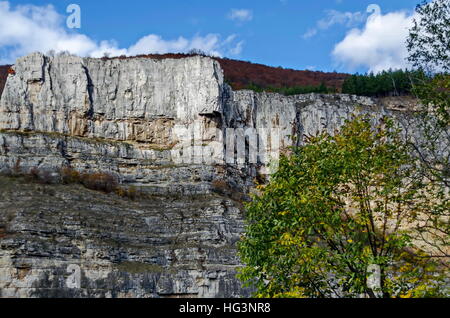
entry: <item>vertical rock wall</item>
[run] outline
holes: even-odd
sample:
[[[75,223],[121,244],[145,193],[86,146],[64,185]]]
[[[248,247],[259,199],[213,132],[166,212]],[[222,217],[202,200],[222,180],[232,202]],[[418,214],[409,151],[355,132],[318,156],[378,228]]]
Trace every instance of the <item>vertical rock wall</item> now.
[[[144,199],[134,201],[87,190],[78,185],[36,185],[12,178],[0,177],[0,297],[7,297],[235,297],[249,295],[234,275],[240,265],[235,245],[244,229],[241,202],[266,163],[258,155],[256,162],[250,162],[251,150],[250,141],[241,140],[245,160],[207,160],[216,156],[220,159],[232,148],[225,140],[238,129],[237,134],[260,130],[265,131],[272,140],[265,143],[266,151],[280,152],[292,144],[292,135],[299,141],[324,129],[333,132],[353,113],[370,112],[379,118],[384,115],[396,116],[396,112],[379,105],[373,99],[344,95],[323,95],[311,94],[287,97],[279,95],[246,91],[233,91],[224,83],[222,70],[216,61],[204,57],[158,60],[136,58],[106,60],[64,56],[50,57],[37,53],[19,59],[13,67],[16,74],[9,76],[0,101],[0,172],[7,174],[17,170],[26,173],[33,169],[57,174],[61,167],[71,167],[81,172],[107,171],[114,174],[124,186],[134,186],[147,195]],[[278,138],[280,149],[271,142]],[[277,136],[271,135],[272,128],[279,132]],[[212,144],[216,152],[210,153]]]

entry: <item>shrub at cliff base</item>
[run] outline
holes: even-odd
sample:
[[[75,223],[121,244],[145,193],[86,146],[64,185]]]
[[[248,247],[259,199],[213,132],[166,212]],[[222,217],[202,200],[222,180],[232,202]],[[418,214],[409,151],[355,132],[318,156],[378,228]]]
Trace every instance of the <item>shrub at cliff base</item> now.
[[[69,167],[65,167],[61,169],[61,179],[64,184],[75,184],[79,183],[89,189],[97,191],[101,191],[106,193],[110,193],[119,190],[119,184],[117,178],[113,175],[109,173],[105,172],[84,173],[80,173],[74,169]]]
[[[143,197],[143,193],[133,185],[126,187],[121,187],[115,175],[105,172],[81,173],[74,169],[70,167],[63,167],[60,172],[61,178],[62,183],[67,185],[76,184],[80,184],[89,189],[102,192],[109,193],[113,192],[118,195],[122,197],[132,199],[130,200],[135,200],[140,197]]]

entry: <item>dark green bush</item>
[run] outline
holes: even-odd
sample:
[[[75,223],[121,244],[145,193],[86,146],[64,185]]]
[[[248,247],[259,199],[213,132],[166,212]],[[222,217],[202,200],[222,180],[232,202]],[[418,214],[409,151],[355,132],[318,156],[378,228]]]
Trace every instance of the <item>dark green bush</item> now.
[[[414,86],[427,80],[429,78],[421,71],[396,70],[398,71],[389,70],[376,74],[371,73],[367,74],[354,74],[346,79],[342,87],[342,93],[347,94],[375,97],[398,96],[410,95],[414,94]]]
[[[284,87],[262,86],[253,83],[244,88],[247,89],[252,90],[256,92],[267,92],[278,93],[283,95],[288,96],[303,94],[315,93],[324,94],[335,93],[338,91],[334,88],[328,87],[323,83],[317,86],[302,86]]]

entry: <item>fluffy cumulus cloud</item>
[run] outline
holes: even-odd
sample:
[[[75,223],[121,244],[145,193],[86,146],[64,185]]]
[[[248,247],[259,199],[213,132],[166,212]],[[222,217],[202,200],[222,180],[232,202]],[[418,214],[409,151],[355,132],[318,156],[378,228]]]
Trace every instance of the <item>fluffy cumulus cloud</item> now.
[[[16,57],[27,54],[33,51],[37,51],[46,52],[50,50],[59,51],[68,51],[71,53],[83,56],[101,56],[106,52],[113,54],[124,54],[125,50],[118,49],[114,42],[104,41],[97,43],[85,35],[76,33],[69,33],[63,26],[66,20],[62,16],[58,14],[52,6],[45,6],[41,7],[30,5],[17,6],[12,8],[8,1],[0,1],[0,62],[12,62]]]
[[[240,22],[244,22],[251,21],[253,18],[253,13],[251,10],[245,9],[232,9],[230,13],[228,14],[228,18],[235,21]]]
[[[408,53],[406,47],[406,40],[415,15],[404,11],[394,12],[383,14],[376,10],[370,17],[369,16],[363,28],[355,28],[349,31],[343,40],[336,45],[332,53],[337,62],[343,67],[351,71],[361,67],[366,68],[375,73],[390,68],[395,69],[408,67],[406,59]]]
[[[236,35],[231,35],[224,40],[223,41],[219,34],[209,34],[205,36],[201,36],[197,35],[190,39],[182,37],[172,40],[164,40],[160,35],[151,34],[142,38],[135,44],[130,47],[127,51],[128,55],[148,54],[149,52],[162,54],[170,52],[188,52],[195,49],[200,50],[208,54],[216,56],[221,56],[225,53],[231,55],[237,55],[241,54],[243,41],[235,43]]]
[[[66,18],[58,13],[52,5],[45,6],[23,5],[13,6],[7,1],[0,1],[0,64],[13,63],[16,58],[35,51],[46,52],[53,51],[57,52],[66,51],[79,56],[101,57],[107,54],[112,56],[175,52],[187,52],[193,49],[198,49],[208,54],[220,56],[225,54],[238,55],[242,49],[243,42],[237,42],[235,34],[224,39],[218,34],[197,35],[189,39],[182,37],[175,39],[163,39],[160,35],[152,34],[145,36],[128,48],[120,48],[116,42],[108,40],[96,41],[85,35],[71,31],[65,27]]]

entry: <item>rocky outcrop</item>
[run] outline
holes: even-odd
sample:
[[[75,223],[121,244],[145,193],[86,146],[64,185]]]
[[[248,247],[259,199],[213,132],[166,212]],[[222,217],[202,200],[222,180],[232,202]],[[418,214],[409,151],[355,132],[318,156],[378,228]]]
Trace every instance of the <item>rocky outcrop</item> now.
[[[75,186],[29,184],[14,178],[0,178],[0,296],[43,297],[69,296],[75,297],[235,297],[248,295],[235,276],[239,263],[235,245],[244,228],[240,201],[245,198],[254,181],[268,173],[267,169],[287,147],[323,130],[334,132],[351,114],[371,112],[376,119],[384,115],[402,117],[393,102],[385,106],[372,99],[346,95],[324,95],[310,94],[286,97],[276,94],[234,91],[225,83],[219,63],[206,57],[157,60],[143,58],[106,60],[65,56],[50,57],[36,53],[20,59],[13,67],[15,74],[9,76],[0,100],[0,173],[9,174],[13,171],[46,171],[58,180],[61,167],[69,167],[82,172],[106,171],[115,175],[122,185],[137,187],[146,197],[136,201],[94,192]]]
[[[142,58],[119,60],[105,60],[65,56],[49,57],[36,53],[18,60],[14,68],[16,75],[10,75],[0,101],[0,155],[0,170],[11,169],[19,160],[24,171],[32,168],[53,169],[66,165],[83,170],[105,170],[116,173],[123,182],[152,186],[160,183],[163,190],[182,184],[180,178],[185,180],[185,191],[192,192],[189,182],[193,174],[186,166],[202,165],[200,169],[210,171],[201,174],[201,181],[210,182],[219,165],[234,176],[230,180],[234,186],[236,174],[244,173],[243,180],[239,180],[239,191],[243,191],[270,161],[271,156],[291,145],[293,135],[301,142],[304,135],[312,135],[324,129],[334,132],[353,112],[369,111],[385,115],[385,109],[376,105],[373,99],[344,95],[320,95],[312,94],[287,97],[276,94],[258,93],[250,91],[233,91],[226,85],[218,62],[208,58],[197,56],[184,59],[155,60]],[[249,133],[259,139],[254,161],[249,153]],[[231,149],[233,159],[225,158]],[[201,192],[209,186],[203,183]],[[245,148],[240,156],[239,147]],[[247,142],[242,137],[246,134]]]
[[[55,132],[79,136],[103,138],[125,141],[143,141],[156,144],[168,141],[171,125],[176,119],[179,124],[189,123],[199,116],[220,112],[223,80],[219,65],[206,58],[196,57],[180,60],[166,60],[162,61],[145,59],[113,60],[84,59],[72,56],[62,56],[50,58],[37,53],[18,60],[14,68],[16,75],[10,76],[2,96],[0,123],[1,129],[14,130]]]
[[[0,297],[231,297],[247,296],[249,292],[242,288],[234,276],[239,263],[235,247],[243,227],[242,214],[232,200],[215,195],[179,196],[158,196],[134,201],[87,190],[80,186],[44,185],[32,184],[21,179],[0,177]]]

